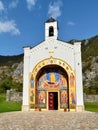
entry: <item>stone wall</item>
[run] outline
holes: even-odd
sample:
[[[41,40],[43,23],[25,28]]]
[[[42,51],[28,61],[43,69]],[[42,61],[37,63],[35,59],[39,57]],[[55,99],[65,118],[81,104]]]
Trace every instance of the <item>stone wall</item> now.
[[[88,95],[84,94],[84,102],[98,102],[98,95]]]
[[[17,92],[14,90],[7,90],[6,99],[6,101],[17,102],[22,102],[22,92]]]
[[[18,102],[22,102],[22,92],[17,92],[14,90],[7,90],[6,99],[6,101]],[[98,95],[88,95],[84,94],[83,97],[84,95],[84,102],[98,102]]]

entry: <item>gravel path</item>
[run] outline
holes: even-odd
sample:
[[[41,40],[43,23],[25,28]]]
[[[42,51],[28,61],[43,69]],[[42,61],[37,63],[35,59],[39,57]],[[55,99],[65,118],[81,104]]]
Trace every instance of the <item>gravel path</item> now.
[[[74,112],[70,112],[52,111],[44,111],[38,112],[40,111],[36,111],[32,112],[17,112],[1,113],[0,116],[0,130],[98,130],[98,115],[97,113],[85,112],[78,113]]]

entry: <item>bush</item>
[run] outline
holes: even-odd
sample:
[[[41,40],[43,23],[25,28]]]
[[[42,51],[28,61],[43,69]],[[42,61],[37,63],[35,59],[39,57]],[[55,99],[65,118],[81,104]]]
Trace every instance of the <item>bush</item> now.
[[[13,80],[11,77],[5,76],[7,77],[4,77],[0,83],[0,93],[5,93],[7,89],[8,90],[11,89],[15,89],[17,91],[22,92],[22,83],[17,83],[14,81]]]

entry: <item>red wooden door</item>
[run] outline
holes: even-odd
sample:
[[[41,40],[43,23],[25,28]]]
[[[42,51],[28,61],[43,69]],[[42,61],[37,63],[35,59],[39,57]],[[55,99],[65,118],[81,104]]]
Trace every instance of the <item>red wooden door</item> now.
[[[53,92],[49,92],[49,110],[54,110],[54,93]]]

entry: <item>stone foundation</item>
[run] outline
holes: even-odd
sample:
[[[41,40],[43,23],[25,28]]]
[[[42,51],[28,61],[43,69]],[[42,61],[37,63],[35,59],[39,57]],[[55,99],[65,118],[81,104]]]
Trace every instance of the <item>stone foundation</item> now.
[[[29,105],[22,105],[22,111],[29,111],[30,110]]]
[[[84,106],[80,105],[79,105],[77,106],[76,107],[76,112],[83,112],[84,110]]]

